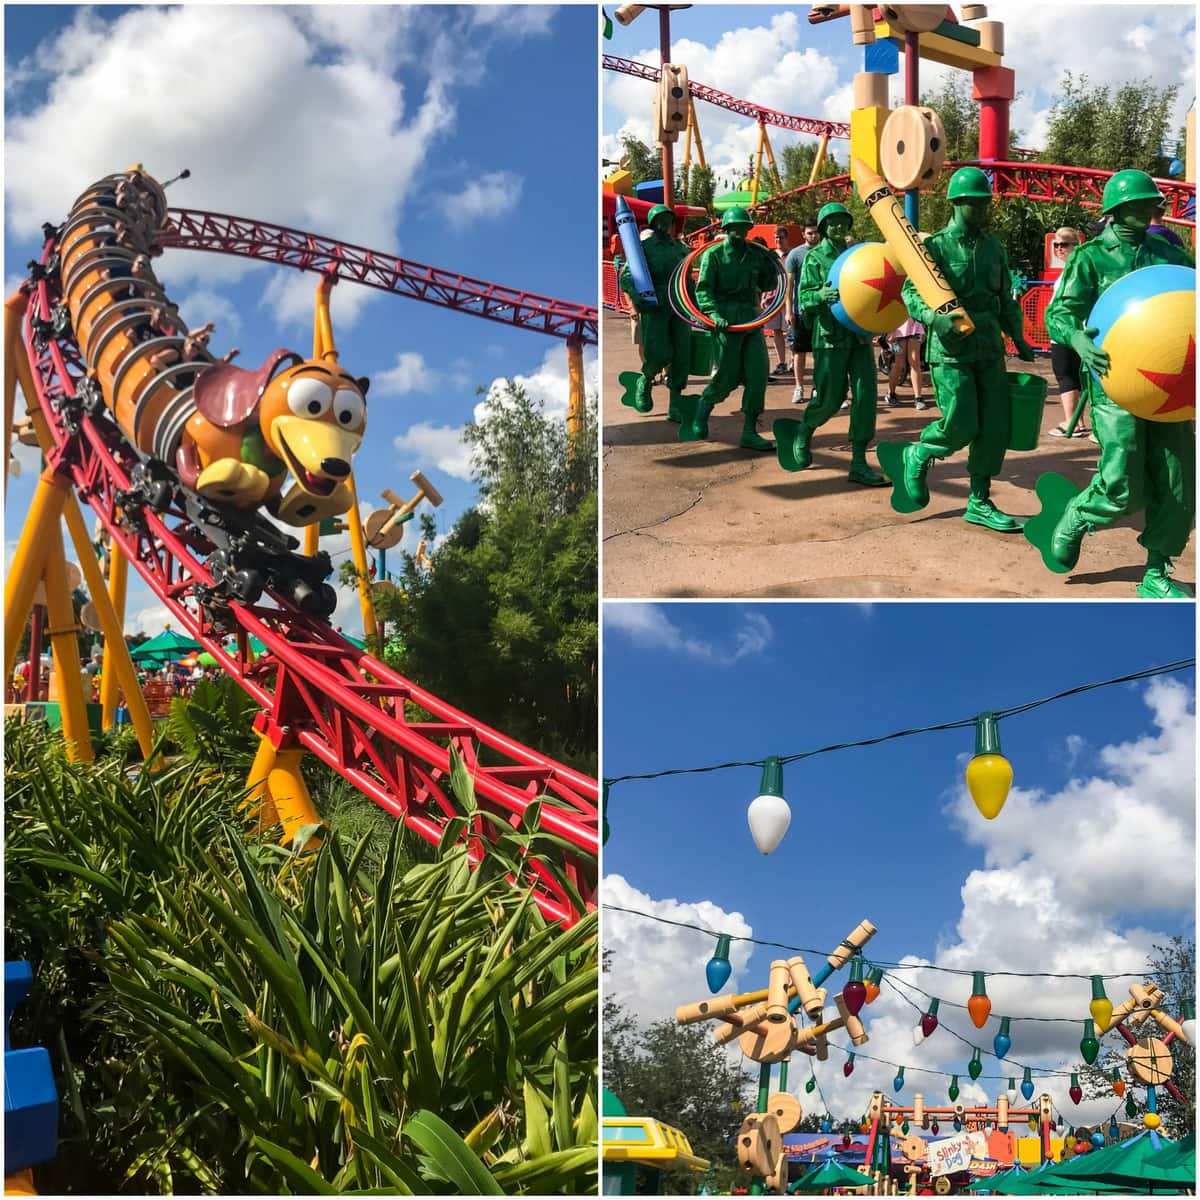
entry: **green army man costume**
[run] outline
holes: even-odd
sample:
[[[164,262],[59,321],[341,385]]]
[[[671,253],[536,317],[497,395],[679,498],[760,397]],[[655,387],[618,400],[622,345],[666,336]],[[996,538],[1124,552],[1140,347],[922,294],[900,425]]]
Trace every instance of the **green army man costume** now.
[[[1151,176],[1139,170],[1121,170],[1109,179],[1102,196],[1102,212],[1112,214],[1112,222],[1096,237],[1076,248],[1067,263],[1055,297],[1046,309],[1045,322],[1051,338],[1076,350],[1085,369],[1084,394],[1092,405],[1092,426],[1102,453],[1090,485],[1067,501],[1046,542],[1046,518],[1058,515],[1052,503],[1030,523],[1029,540],[1043,549],[1044,560],[1056,571],[1068,571],[1077,564],[1084,534],[1145,508],[1145,525],[1139,541],[1147,551],[1147,568],[1136,594],[1150,598],[1186,598],[1192,594],[1169,577],[1170,561],[1186,548],[1195,516],[1195,436],[1192,422],[1164,423],[1138,418],[1109,399],[1101,384],[1109,366],[1109,355],[1091,341],[1096,331],[1085,323],[1098,297],[1117,280],[1139,268],[1162,264],[1194,267],[1194,260],[1167,240],[1147,232],[1163,199]]]
[[[833,316],[832,307],[840,295],[828,282],[833,265],[846,248],[845,241],[853,226],[852,216],[843,204],[827,203],[818,213],[817,226],[822,238],[803,259],[797,297],[812,333],[813,359],[813,394],[801,420],[780,419],[774,425],[782,467],[797,471],[812,465],[811,442],[813,433],[839,411],[849,385],[851,400],[849,432],[852,454],[848,479],[866,486],[886,486],[888,480],[870,467],[865,453],[876,432],[877,376],[872,340],[845,327]]]
[[[891,504],[897,511],[910,512],[927,506],[930,497],[925,477],[932,462],[967,446],[970,490],[964,520],[1000,532],[1019,532],[1020,523],[995,507],[990,498],[991,480],[1001,471],[1011,432],[1011,413],[1003,336],[1007,332],[1023,361],[1034,361],[1035,353],[1023,337],[1021,308],[1012,295],[1007,255],[1000,240],[984,231],[992,198],[991,182],[980,168],[963,167],[952,175],[946,195],[954,208],[950,223],[924,243],[974,324],[974,333],[961,334],[948,314],[934,312],[920,296],[911,279],[906,280],[901,294],[909,314],[928,328],[927,352],[940,418],[927,425],[918,442],[902,446],[882,442],[878,457],[895,486]]]
[[[669,282],[676,267],[688,254],[687,248],[670,234],[675,220],[672,211],[663,205],[654,205],[646,216],[651,234],[642,243],[647,265],[657,298],[657,304],[647,303],[638,295],[627,263],[622,265],[619,277],[620,286],[630,298],[639,315],[642,355],[642,372],[623,372],[618,378],[625,390],[621,401],[641,413],[649,413],[653,408],[652,391],[653,379],[666,367],[669,393],[668,418],[679,421],[678,401],[688,381],[690,357],[689,326],[674,314],[669,303]]]
[[[736,206],[727,209],[722,221],[724,240],[703,256],[696,291],[698,307],[714,321],[718,369],[696,403],[692,415],[681,424],[680,438],[689,441],[708,439],[708,419],[712,409],[741,384],[744,425],[739,444],[743,448],[769,452],[775,445],[757,433],[757,421],[764,409],[769,366],[765,340],[761,328],[732,333],[727,326],[752,322],[760,316],[762,294],[774,290],[778,282],[773,252],[746,240],[752,224],[746,209]]]

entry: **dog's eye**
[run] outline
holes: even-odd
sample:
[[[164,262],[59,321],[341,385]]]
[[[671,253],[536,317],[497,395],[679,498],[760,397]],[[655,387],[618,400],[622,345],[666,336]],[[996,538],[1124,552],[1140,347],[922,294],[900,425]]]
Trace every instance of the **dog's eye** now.
[[[333,395],[327,385],[311,377],[300,377],[292,381],[287,392],[287,400],[291,412],[302,417],[320,417],[330,410]]]
[[[334,410],[337,422],[342,426],[348,428],[358,428],[362,426],[365,414],[365,402],[357,390],[349,388],[342,388],[337,391],[334,401]]]

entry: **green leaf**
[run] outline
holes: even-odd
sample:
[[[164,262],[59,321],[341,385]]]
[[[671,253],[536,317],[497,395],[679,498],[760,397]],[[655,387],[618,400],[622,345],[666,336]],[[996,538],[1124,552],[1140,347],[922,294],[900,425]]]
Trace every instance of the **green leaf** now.
[[[253,1144],[264,1152],[280,1169],[283,1173],[302,1193],[336,1195],[336,1191],[330,1183],[307,1163],[285,1147],[256,1135],[253,1139]]]
[[[461,1195],[503,1195],[503,1190],[482,1162],[446,1122],[432,1112],[421,1110],[408,1120],[404,1127],[404,1133],[431,1161],[436,1170],[453,1183]]]

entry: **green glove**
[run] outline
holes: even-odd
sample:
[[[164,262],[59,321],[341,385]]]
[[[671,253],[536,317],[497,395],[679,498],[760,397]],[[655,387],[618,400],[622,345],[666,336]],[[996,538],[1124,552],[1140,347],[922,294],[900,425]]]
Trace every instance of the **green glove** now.
[[[837,288],[831,285],[826,285],[818,291],[817,296],[821,303],[828,304],[832,304],[837,302],[839,298],[839,292]]]
[[[716,331],[724,331],[728,329],[730,323],[725,318],[715,314],[712,318],[713,328]]]
[[[1110,364],[1109,355],[1093,343],[1092,339],[1099,329],[1095,327],[1088,327],[1071,334],[1070,346],[1079,356],[1084,369],[1095,371],[1099,376],[1107,374]]]
[[[960,346],[965,335],[961,334],[949,314],[935,312],[930,319],[929,328],[949,347]]]
[[[1035,361],[1035,354],[1034,350],[1023,337],[1017,337],[1012,339],[1019,357],[1022,361],[1031,362]]]

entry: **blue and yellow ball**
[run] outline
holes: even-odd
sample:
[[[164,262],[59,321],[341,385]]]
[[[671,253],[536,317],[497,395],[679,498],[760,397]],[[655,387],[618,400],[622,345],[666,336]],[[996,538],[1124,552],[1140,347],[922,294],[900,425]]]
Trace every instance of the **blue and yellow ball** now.
[[[850,247],[836,259],[830,272],[829,283],[839,290],[839,299],[830,307],[835,319],[845,327],[862,336],[874,336],[894,330],[909,317],[900,295],[900,290],[906,278],[897,258],[884,243],[866,242]]]
[[[1109,398],[1135,416],[1157,422],[1191,421],[1195,416],[1195,269],[1174,265],[1156,265],[1135,270],[1112,284],[1098,299],[1087,322],[1098,329],[1094,342],[1110,355],[1110,368],[1106,376],[1096,377]]]

